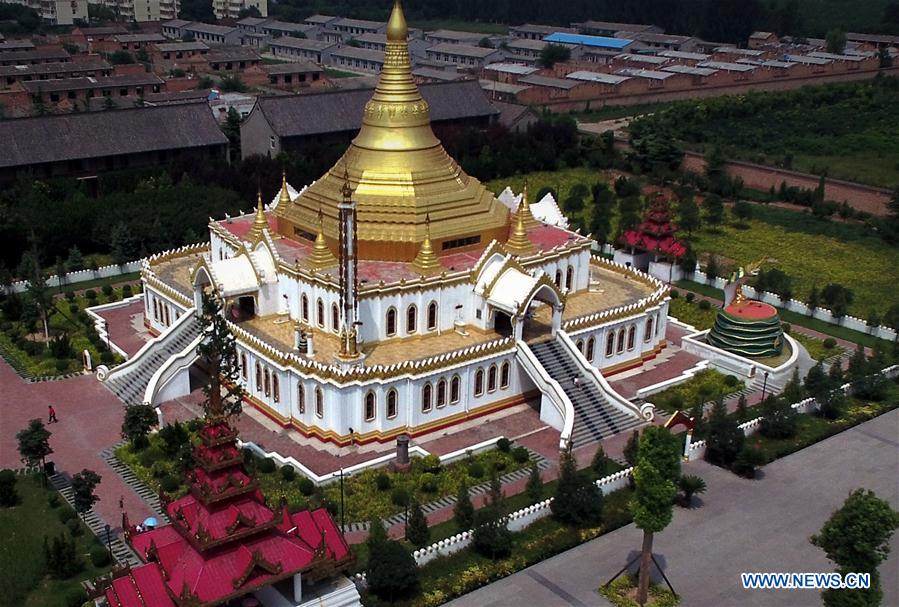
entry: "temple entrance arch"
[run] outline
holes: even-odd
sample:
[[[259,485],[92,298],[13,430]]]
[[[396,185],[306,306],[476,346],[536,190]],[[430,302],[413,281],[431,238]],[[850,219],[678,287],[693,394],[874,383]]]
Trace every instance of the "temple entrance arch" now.
[[[215,286],[208,269],[202,263],[194,269],[192,282],[195,313],[198,316],[202,315],[203,299],[204,294],[209,295],[215,292]]]
[[[546,282],[538,281],[534,286],[521,307],[520,319],[517,324],[518,332],[517,338],[529,341],[537,341],[554,337],[557,331],[561,328],[562,314],[564,307],[563,296],[556,285],[545,276]]]
[[[512,337],[513,331],[512,316],[508,313],[498,309],[494,311],[494,329],[496,332],[504,337]]]

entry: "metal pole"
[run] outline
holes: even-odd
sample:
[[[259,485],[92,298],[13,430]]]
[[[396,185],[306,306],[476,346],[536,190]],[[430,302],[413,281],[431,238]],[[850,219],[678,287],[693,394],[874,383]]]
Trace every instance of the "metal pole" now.
[[[342,467],[340,470],[340,485],[341,507],[341,528],[342,532],[345,532],[345,504],[344,481],[344,472]]]
[[[763,386],[762,395],[761,400],[764,401],[766,396],[766,392],[767,382],[769,374],[770,373],[766,372],[764,373]]]
[[[105,524],[104,528],[106,533],[107,546],[109,554],[111,561],[114,561],[113,556],[111,548],[111,528],[109,524]]]
[[[107,348],[109,349],[111,348],[110,344],[110,340],[109,329],[108,321],[104,319],[104,330],[106,334],[106,340]]]

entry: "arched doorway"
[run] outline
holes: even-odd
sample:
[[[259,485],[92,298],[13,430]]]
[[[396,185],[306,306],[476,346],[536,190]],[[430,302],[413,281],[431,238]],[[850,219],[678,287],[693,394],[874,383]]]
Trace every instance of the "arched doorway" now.
[[[508,313],[500,310],[494,310],[494,328],[496,332],[504,337],[511,337],[513,332],[512,319]]]

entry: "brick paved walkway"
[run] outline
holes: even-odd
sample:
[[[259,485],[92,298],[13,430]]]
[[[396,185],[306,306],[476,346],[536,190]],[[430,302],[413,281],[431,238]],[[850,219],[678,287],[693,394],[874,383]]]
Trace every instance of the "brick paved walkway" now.
[[[101,458],[100,453],[103,449],[119,441],[124,408],[121,402],[92,376],[86,375],[60,381],[29,384],[20,378],[4,361],[0,360],[0,433],[0,467],[21,468],[15,434],[27,426],[29,419],[40,418],[46,422],[48,405],[52,404],[56,410],[59,422],[47,426],[52,433],[50,444],[54,451],[50,458],[61,473],[70,476],[86,468],[96,471],[103,478],[97,490],[100,500],[94,507],[95,511],[117,531],[121,521],[119,498],[123,495],[126,508],[133,521],[153,514],[135,492]]]
[[[108,322],[108,328],[111,341],[127,353],[130,358],[150,339],[149,333],[143,328],[143,315],[144,307],[141,299],[126,306],[102,311],[97,311],[98,315]],[[139,326],[140,330],[136,330]]]

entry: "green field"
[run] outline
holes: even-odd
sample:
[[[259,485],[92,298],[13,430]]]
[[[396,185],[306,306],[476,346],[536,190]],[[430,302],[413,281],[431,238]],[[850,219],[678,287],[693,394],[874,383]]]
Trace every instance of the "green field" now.
[[[854,301],[849,308],[850,314],[863,317],[875,310],[882,315],[896,300],[895,291],[896,277],[895,268],[899,267],[899,248],[890,246],[862,226],[815,219],[808,215],[782,209],[757,205],[748,230],[737,229],[731,225],[722,226],[713,232],[703,230],[694,234],[694,246],[698,252],[716,253],[724,266],[746,265],[761,259],[774,259],[776,266],[792,278],[794,298],[806,302],[813,284],[820,289],[829,283],[838,283],[850,288],[854,294]]]
[[[41,487],[36,477],[19,477],[15,486],[22,502],[13,508],[0,508],[0,562],[0,607],[66,607],[66,594],[76,591],[81,580],[94,578],[105,572],[94,567],[87,555],[92,547],[102,546],[94,535],[81,524],[81,534],[75,538],[77,552],[84,564],[82,571],[68,579],[60,580],[47,576],[43,553],[44,537],[56,537],[66,529],[59,519],[59,511],[70,508],[63,503],[54,509],[48,503],[49,496],[58,495],[54,490]]]
[[[606,181],[604,174],[599,170],[586,167],[565,168],[557,171],[542,171],[507,177],[485,182],[487,189],[498,196],[507,185],[516,193],[521,192],[525,179],[527,179],[531,202],[536,202],[536,195],[544,187],[549,187],[558,192],[560,200],[564,200],[571,188],[577,184],[583,184],[589,186],[597,182]]]
[[[899,184],[899,81],[895,76],[864,81],[803,88],[792,91],[727,96],[673,104],[667,108],[636,120],[630,128],[635,138],[642,133],[653,132],[678,139],[688,148],[706,152],[718,146],[726,157],[774,165],[890,188]]]

